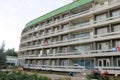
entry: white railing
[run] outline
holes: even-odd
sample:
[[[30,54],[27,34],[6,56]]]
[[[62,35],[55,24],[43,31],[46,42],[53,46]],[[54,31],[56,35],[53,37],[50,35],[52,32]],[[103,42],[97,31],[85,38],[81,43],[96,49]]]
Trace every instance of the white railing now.
[[[69,42],[73,42],[87,39],[91,39],[91,37],[89,36],[87,37],[79,38],[75,38],[61,41],[53,42],[49,43],[49,47],[51,45],[64,43]],[[117,32],[106,33],[104,34],[94,35],[93,38],[96,38],[109,36],[113,35],[111,36],[115,35],[120,34],[120,31],[115,31]],[[21,49],[32,48],[36,47],[45,46],[44,44],[37,44],[39,45],[34,45],[26,47],[19,48]]]
[[[102,72],[100,73],[104,73],[106,71],[110,74],[120,74],[120,67],[116,66],[104,66],[106,67],[102,66],[104,67],[96,66],[94,67],[97,68]]]
[[[101,66],[96,66],[94,67],[102,70],[120,70],[120,67],[116,66],[107,66],[99,67]]]
[[[25,57],[26,58],[37,58],[44,57],[48,57],[53,56],[51,57],[62,56],[72,56],[70,55],[74,56],[72,55],[77,56],[79,55],[84,56],[93,54],[97,54],[96,55],[100,53],[104,54],[104,53],[108,52],[106,53],[113,52],[112,49],[107,49],[103,50],[90,50],[86,51],[80,50],[72,52],[56,53],[52,54],[54,53],[49,54],[45,54],[43,53],[42,55],[38,56],[40,54],[36,55],[35,54],[33,55],[24,55],[23,58]]]
[[[60,32],[65,32],[63,31],[69,30],[74,28],[75,29],[77,27],[83,27],[87,25],[100,23],[103,22],[115,19],[120,18],[120,15],[116,16],[115,16],[104,19],[95,21],[88,22],[83,24],[79,24],[74,26],[72,26],[68,28],[59,30],[56,32],[57,31],[46,34],[34,37],[34,39],[32,36],[31,40],[39,38],[43,36],[48,36],[52,34],[56,34]],[[20,43],[24,43],[30,40],[30,37],[27,41],[27,39],[23,42]],[[102,36],[100,35],[94,35],[97,36]],[[107,35],[108,33],[104,34]],[[102,37],[104,35],[103,33]],[[111,33],[111,34],[112,34],[113,33]],[[110,34],[110,33],[109,33],[109,34]]]
[[[117,1],[112,1],[107,4],[97,7],[94,7],[88,10],[75,14],[68,16],[57,21],[52,22],[48,24],[41,26],[38,28],[37,31],[42,28],[46,28],[45,27],[54,23],[59,23],[57,22],[63,21],[67,19],[71,18],[82,15],[86,13],[88,13],[92,11],[98,10],[104,7],[109,6],[109,7],[113,5],[120,4],[120,1],[119,0]],[[23,36],[35,31],[36,31],[36,29],[31,29],[33,30],[30,30],[23,35]]]
[[[58,66],[53,65],[55,66],[47,65],[42,65],[32,64],[34,65],[30,64],[24,64],[23,67],[25,68],[32,69],[36,69],[49,70],[62,71],[67,71],[80,72],[84,72],[85,70],[86,69],[82,66],[83,67],[79,66],[64,66],[60,65]]]

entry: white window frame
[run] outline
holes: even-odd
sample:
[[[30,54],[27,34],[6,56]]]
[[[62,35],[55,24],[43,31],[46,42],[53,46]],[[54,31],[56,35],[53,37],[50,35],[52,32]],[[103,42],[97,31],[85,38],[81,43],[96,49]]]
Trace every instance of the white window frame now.
[[[116,60],[117,63],[117,67],[120,67],[118,64],[118,60],[120,60],[120,58],[117,58],[117,62]]]
[[[110,59],[106,58],[104,59],[98,59],[98,66],[100,67],[109,67],[110,66]],[[103,62],[102,63],[102,64],[103,65],[99,66],[99,61]],[[102,61],[106,60],[106,66],[104,66],[104,62]],[[107,65],[107,61],[109,64],[109,65]]]

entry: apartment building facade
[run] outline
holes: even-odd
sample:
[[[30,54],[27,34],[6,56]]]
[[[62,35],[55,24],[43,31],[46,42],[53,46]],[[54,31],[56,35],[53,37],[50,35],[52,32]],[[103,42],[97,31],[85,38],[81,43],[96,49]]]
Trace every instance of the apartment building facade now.
[[[19,52],[18,56],[19,58],[20,63],[24,68],[33,69],[49,70],[58,71],[67,71],[80,72],[84,70],[85,69],[90,69],[97,68],[103,71],[106,70],[111,74],[116,73],[120,73],[120,42],[120,0],[77,0],[65,6],[64,6],[44,15],[27,23],[21,34],[21,38]]]

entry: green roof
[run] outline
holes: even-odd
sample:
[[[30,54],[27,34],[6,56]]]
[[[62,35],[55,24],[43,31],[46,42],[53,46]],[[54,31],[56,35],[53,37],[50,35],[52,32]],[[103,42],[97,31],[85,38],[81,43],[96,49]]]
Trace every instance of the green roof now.
[[[49,18],[56,15],[66,11],[69,10],[70,10],[77,7],[90,2],[94,0],[78,0],[76,1],[75,1],[71,3],[57,9],[48,13],[33,20],[29,22],[25,25],[25,29],[26,28],[35,24],[39,22]]]

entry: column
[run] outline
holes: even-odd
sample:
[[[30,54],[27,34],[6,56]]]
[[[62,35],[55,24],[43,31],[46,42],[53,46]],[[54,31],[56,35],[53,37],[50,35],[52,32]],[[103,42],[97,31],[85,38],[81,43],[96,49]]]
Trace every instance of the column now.
[[[94,67],[97,66],[96,62],[97,62],[95,57],[94,60]]]
[[[61,53],[60,47],[58,47],[57,53]]]
[[[110,49],[114,47],[113,44],[113,40],[110,40]]]
[[[71,48],[69,44],[68,49],[67,53],[68,51],[68,53],[72,51],[71,50],[70,48]]]
[[[111,60],[111,67],[114,67],[114,60],[112,55]]]
[[[59,59],[58,57],[56,65],[59,66]]]
[[[109,32],[113,32],[112,28],[112,24],[109,24]]]
[[[98,49],[96,48],[96,44],[97,43],[93,42],[93,50],[94,50]]]

